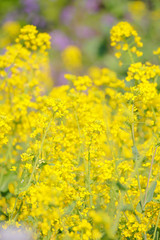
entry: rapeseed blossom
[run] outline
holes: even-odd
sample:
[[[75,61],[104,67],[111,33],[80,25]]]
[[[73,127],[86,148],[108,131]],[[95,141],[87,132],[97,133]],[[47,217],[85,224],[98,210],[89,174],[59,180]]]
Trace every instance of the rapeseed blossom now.
[[[48,34],[39,32],[35,26],[28,25],[21,29],[15,43],[7,47],[5,53],[0,56],[0,108],[1,112],[0,119],[0,167],[1,173],[0,184],[0,216],[3,230],[11,225],[17,225],[24,224],[28,230],[32,229],[35,239],[72,239],[77,240],[108,239],[112,240],[123,239],[158,239],[160,225],[159,220],[159,213],[160,182],[159,178],[160,152],[160,112],[160,84],[159,80],[160,70],[159,66],[148,62],[144,63],[134,60],[134,52],[138,57],[142,53],[137,49],[143,45],[137,33],[129,23],[121,22],[111,29],[111,44],[119,50],[129,53],[130,61],[125,77],[121,79],[115,72],[107,68],[90,67],[86,75],[65,74],[69,85],[57,87],[52,87],[49,71],[47,50],[50,46],[50,38]],[[63,55],[66,61],[71,51],[75,57],[75,62],[69,61],[69,70],[81,67],[81,55],[78,49],[73,48]],[[129,46],[130,39],[135,46]]]
[[[143,52],[137,49],[143,47],[143,42],[142,44],[141,39],[135,29],[127,22],[119,22],[115,27],[114,25],[110,32],[111,36],[111,46],[115,47],[116,51],[115,56],[119,59],[122,55],[122,51],[127,52],[131,58],[132,62],[134,61],[134,57],[133,54],[139,57],[143,55]],[[122,65],[122,63],[120,60],[120,65]]]

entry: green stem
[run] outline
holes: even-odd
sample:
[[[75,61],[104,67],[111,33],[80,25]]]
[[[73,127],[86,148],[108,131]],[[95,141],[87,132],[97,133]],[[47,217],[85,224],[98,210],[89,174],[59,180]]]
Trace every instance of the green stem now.
[[[159,221],[160,213],[160,209],[158,215],[155,228],[153,238],[153,240],[155,240],[156,235],[157,231],[157,229]]]
[[[118,212],[116,216],[116,220],[115,218],[113,226],[112,228],[112,232],[114,236],[116,232],[118,227],[119,222],[121,215],[121,213],[123,205],[123,200],[125,193],[122,193],[120,197],[120,199],[118,208]]]
[[[10,220],[14,219],[13,218],[14,211],[15,211],[18,198],[18,195],[15,201],[14,207],[10,217]]]
[[[39,152],[34,164],[32,173],[31,173],[28,183],[26,187],[28,188],[29,187],[31,182],[33,178],[33,176],[35,172],[37,165],[37,164],[39,160],[40,155],[41,155],[44,143],[46,136],[51,124],[52,120],[53,119],[51,119],[48,125],[48,127],[47,127],[42,139],[41,146],[39,150]]]
[[[91,144],[89,145],[88,154],[88,174],[87,178],[88,186],[88,190],[90,194],[89,197],[90,207],[92,207],[93,203],[91,192],[91,180],[90,176],[91,172],[91,165],[90,152],[90,148]]]
[[[22,201],[16,214],[13,220],[16,221],[20,213],[23,203],[23,201]]]
[[[134,62],[133,56],[130,50],[130,48],[128,48],[128,52],[131,60],[132,65]]]
[[[143,205],[143,209],[145,207],[147,196],[149,186],[149,182],[151,177],[152,169],[154,161],[154,160],[156,153],[158,147],[156,147],[154,152],[152,156],[151,165],[148,178],[147,183],[147,187],[146,188],[144,201]]]

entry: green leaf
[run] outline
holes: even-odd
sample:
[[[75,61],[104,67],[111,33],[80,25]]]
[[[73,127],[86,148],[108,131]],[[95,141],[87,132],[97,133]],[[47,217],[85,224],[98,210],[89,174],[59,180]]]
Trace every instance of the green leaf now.
[[[65,208],[65,212],[64,215],[69,215],[74,209],[76,205],[76,201],[73,201],[69,206]]]
[[[16,177],[15,173],[9,173],[5,175],[4,175],[1,182],[0,188],[0,192],[7,192],[8,190],[8,184],[12,182],[16,179]]]
[[[30,223],[34,224],[35,220],[32,216],[28,216],[27,218]]]
[[[0,209],[0,215],[4,215],[7,219],[8,217],[8,215],[2,211]]]
[[[156,181],[152,182],[150,187],[147,193],[146,201],[143,207],[142,208],[141,202],[140,200],[136,207],[136,210],[141,213],[144,211],[144,208],[146,204],[153,200],[153,201],[158,202],[158,199],[157,201],[153,199],[153,196],[157,183]],[[144,196],[143,194],[142,201],[144,204]]]
[[[127,204],[123,206],[121,210],[124,211],[131,211],[132,209],[132,208],[131,204]]]
[[[120,128],[120,129],[128,133],[128,129],[121,127]]]
[[[159,147],[160,145],[160,143],[158,143],[157,142],[156,147]]]
[[[140,200],[136,207],[136,210],[141,213],[143,212],[142,206]]]
[[[152,182],[150,187],[147,193],[146,202],[146,203],[150,203],[148,202],[152,201],[153,196],[157,183],[157,181],[153,181],[155,182]]]
[[[139,155],[137,147],[134,145],[132,148],[132,152],[135,158],[137,158],[138,154]]]
[[[111,236],[110,235],[112,234],[105,233],[101,238],[101,240],[113,240],[115,239]]]
[[[121,191],[126,191],[127,189],[127,187],[119,182],[118,180],[116,184]]]
[[[160,203],[160,200],[158,199],[152,199],[152,201],[156,203]]]

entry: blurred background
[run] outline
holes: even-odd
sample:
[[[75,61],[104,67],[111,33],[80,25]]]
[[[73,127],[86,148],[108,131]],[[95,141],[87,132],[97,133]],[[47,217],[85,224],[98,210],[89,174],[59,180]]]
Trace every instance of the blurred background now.
[[[6,45],[13,43],[15,38],[18,34],[21,27],[27,24],[35,24],[40,31],[47,32],[51,35],[51,39],[52,47],[49,53],[50,57],[51,74],[55,85],[67,84],[64,78],[64,73],[71,73],[79,75],[87,74],[88,70],[89,69],[95,66],[100,67],[106,67],[117,72],[122,76],[125,66],[120,67],[116,58],[114,57],[113,50],[110,46],[110,31],[113,25],[114,25],[120,21],[129,21],[135,28],[141,37],[144,44],[143,51],[146,53],[141,57],[140,61],[148,61],[158,63],[156,56],[153,56],[153,50],[157,49],[160,45],[160,1],[158,0],[132,1],[126,0],[6,0],[4,1],[0,1],[0,18],[1,22],[0,33],[0,44],[1,52],[3,52]]]

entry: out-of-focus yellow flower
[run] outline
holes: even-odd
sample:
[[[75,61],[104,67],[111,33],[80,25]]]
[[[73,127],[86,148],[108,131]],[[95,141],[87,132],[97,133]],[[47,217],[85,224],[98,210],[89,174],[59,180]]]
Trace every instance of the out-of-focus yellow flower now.
[[[10,193],[14,194],[14,192],[15,188],[13,183],[10,183],[8,186],[8,188],[10,192]]]
[[[154,21],[160,20],[160,9],[156,9],[152,11],[151,11],[150,15],[151,13],[151,19]]]
[[[20,24],[18,22],[12,21],[8,21],[7,23],[6,21],[2,27],[2,30],[7,34],[12,37],[16,37],[18,34],[20,30]]]
[[[128,3],[128,9],[130,13],[135,17],[133,18],[137,18],[139,19],[143,17],[147,13],[147,9],[146,4],[142,1],[131,1],[129,2]]]
[[[76,70],[80,69],[80,68],[82,64],[82,57],[81,52],[79,48],[75,46],[68,46],[62,53],[62,58],[64,65],[65,66],[67,70],[71,71],[72,70]]]
[[[17,36],[19,34],[20,28],[20,24],[18,22],[14,21],[9,21],[5,22],[2,26],[1,31],[0,46],[1,47],[3,48],[4,47],[14,41],[14,40]]]

